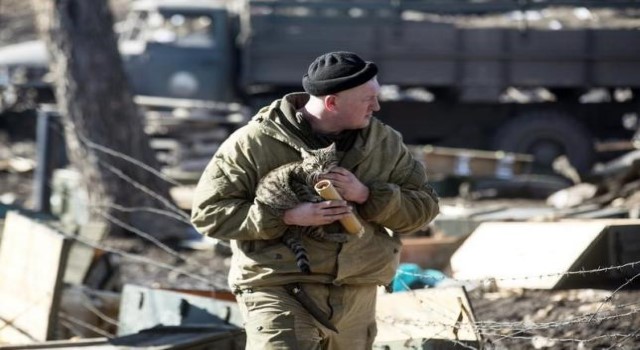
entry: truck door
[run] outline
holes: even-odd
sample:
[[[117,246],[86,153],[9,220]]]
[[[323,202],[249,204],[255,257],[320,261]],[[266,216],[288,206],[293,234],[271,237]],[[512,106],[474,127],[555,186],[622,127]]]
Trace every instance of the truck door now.
[[[139,30],[131,32],[130,38],[122,38],[121,45],[126,70],[136,95],[158,96],[221,101],[229,101],[232,97],[232,54],[229,40],[227,12],[223,9],[201,11],[191,8],[182,10],[176,7],[169,9],[160,9],[156,12],[147,12],[138,14]]]

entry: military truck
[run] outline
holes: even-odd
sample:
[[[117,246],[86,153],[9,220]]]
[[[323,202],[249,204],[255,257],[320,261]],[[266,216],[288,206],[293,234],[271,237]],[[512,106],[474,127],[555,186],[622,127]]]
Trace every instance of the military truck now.
[[[129,16],[117,26],[123,60],[135,93],[142,96],[222,103],[236,102],[255,109],[284,93],[301,90],[301,76],[311,61],[322,52],[349,49],[379,65],[379,81],[384,84],[382,109],[377,116],[401,132],[407,143],[483,149],[497,149],[532,154],[537,164],[547,166],[564,153],[578,170],[585,172],[619,141],[628,141],[637,127],[640,79],[640,32],[634,26],[563,27],[562,23],[545,28],[526,25],[529,11],[554,5],[639,8],[640,1],[518,1],[504,0],[470,1],[360,0],[338,1],[325,0],[303,1],[242,0],[222,2],[202,1],[138,1],[133,3]],[[45,73],[46,53],[41,43],[27,43],[0,49],[0,86],[4,110],[19,105],[23,99],[51,99]],[[491,24],[472,26],[466,20],[490,14],[504,16],[523,16],[516,27]]]

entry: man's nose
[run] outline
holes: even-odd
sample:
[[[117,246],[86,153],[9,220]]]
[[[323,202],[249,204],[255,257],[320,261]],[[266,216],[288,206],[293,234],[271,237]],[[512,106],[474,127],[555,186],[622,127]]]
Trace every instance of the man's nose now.
[[[378,99],[374,99],[376,100],[374,101],[372,110],[375,111],[379,111],[381,109],[380,106],[379,101]]]

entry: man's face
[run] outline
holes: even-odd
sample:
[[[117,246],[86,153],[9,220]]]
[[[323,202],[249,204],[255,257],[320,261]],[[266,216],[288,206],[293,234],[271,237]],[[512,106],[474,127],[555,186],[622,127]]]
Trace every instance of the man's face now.
[[[366,83],[351,89],[340,92],[336,94],[336,106],[337,116],[335,123],[339,125],[341,130],[349,130],[365,128],[369,125],[373,113],[381,109],[378,100],[378,95],[380,91],[380,86],[375,77]]]

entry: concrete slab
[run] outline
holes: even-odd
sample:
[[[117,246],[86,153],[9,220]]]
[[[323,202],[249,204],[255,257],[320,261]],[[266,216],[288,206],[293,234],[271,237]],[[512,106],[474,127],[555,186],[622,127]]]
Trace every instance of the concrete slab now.
[[[640,220],[568,220],[560,222],[489,222],[481,224],[467,239],[451,257],[451,266],[454,279],[466,280],[496,279],[497,287],[511,288],[548,289],[575,286],[606,278],[611,275],[601,274],[592,274],[588,276],[566,273],[608,266],[615,260],[616,250],[612,245],[618,241],[608,232],[616,232],[623,228],[640,232]]]

